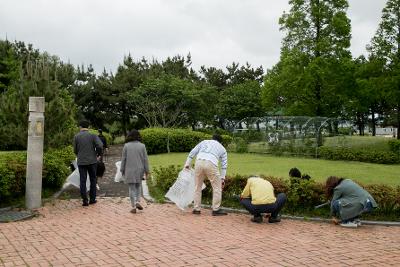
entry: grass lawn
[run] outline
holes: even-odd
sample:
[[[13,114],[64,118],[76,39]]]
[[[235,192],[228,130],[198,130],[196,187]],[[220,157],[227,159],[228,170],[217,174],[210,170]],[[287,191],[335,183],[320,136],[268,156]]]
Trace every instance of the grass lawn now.
[[[353,179],[365,184],[380,183],[391,185],[400,185],[400,165],[387,165],[357,162],[343,161],[332,161],[317,159],[300,158],[290,157],[277,157],[268,155],[256,154],[241,154],[228,152],[228,175],[240,174],[243,175],[256,175],[261,174],[287,178],[288,174],[290,168],[295,167],[299,168],[302,172],[308,174],[317,181],[324,181],[327,177],[332,175],[349,178]],[[150,164],[152,168],[162,166],[175,165],[179,165],[183,167],[188,153],[172,153],[168,154],[149,155]]]

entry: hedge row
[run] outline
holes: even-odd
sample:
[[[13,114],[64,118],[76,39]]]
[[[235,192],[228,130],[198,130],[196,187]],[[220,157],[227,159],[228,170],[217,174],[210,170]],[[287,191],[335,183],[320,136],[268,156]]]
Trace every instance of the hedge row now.
[[[395,154],[400,155],[400,140],[390,140],[388,143],[390,150],[391,151],[394,153],[397,153]]]
[[[306,214],[329,217],[329,208],[315,210],[314,207],[319,204],[326,202],[327,200],[324,194],[324,184],[310,180],[292,180],[269,176],[261,176],[273,184],[276,193],[283,192],[287,194],[288,199],[283,212],[293,214],[306,212]],[[400,186],[396,187],[376,184],[366,185],[361,185],[373,196],[379,205],[378,209],[374,211],[373,215],[377,219],[400,220]],[[165,194],[175,181],[177,176],[182,167],[180,166],[171,165],[167,167],[154,168],[152,178],[148,180],[149,189],[152,196],[161,201]],[[248,176],[235,175],[237,176],[228,176],[223,191],[223,205],[229,207],[240,207],[239,203],[233,200],[233,196],[241,193],[247,181]],[[210,201],[212,197],[212,187],[208,184],[207,188],[203,190],[203,196],[206,201]]]
[[[0,152],[0,203],[6,203],[10,200],[24,196],[25,192],[26,170],[26,152]],[[70,173],[69,164],[75,158],[71,146],[62,149],[50,150],[44,153],[43,162],[43,176],[42,185],[44,189],[57,189],[62,185]]]
[[[142,140],[146,147],[148,154],[155,154],[171,152],[187,152],[191,150],[195,145],[201,141],[207,139],[211,139],[212,136],[209,134],[183,129],[161,128],[148,128],[141,131]],[[226,135],[222,135],[224,145],[227,146],[232,140],[231,136]]]
[[[399,154],[389,151],[388,152],[384,151],[377,151],[365,149],[361,150],[362,149],[346,148],[335,148],[323,146],[319,148],[318,155],[321,158],[331,160],[339,160],[356,161],[373,163],[386,164],[393,164],[400,163],[400,159]]]

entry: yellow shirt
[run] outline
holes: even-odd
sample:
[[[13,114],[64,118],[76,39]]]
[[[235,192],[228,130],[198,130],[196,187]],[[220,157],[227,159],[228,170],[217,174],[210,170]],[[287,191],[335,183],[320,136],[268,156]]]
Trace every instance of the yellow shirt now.
[[[252,201],[250,202],[255,205],[268,204],[275,203],[276,199],[274,193],[274,189],[271,183],[268,181],[259,177],[250,177],[247,181],[247,183],[241,195],[242,198],[247,198],[251,197]]]

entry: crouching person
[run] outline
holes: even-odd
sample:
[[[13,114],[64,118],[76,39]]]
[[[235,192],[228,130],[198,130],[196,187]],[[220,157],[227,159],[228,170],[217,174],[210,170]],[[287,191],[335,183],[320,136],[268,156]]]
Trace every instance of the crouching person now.
[[[284,205],[287,199],[285,193],[280,193],[275,197],[273,185],[268,181],[262,178],[258,177],[250,177],[247,181],[247,183],[240,197],[240,201],[244,208],[250,212],[254,217],[250,220],[256,223],[261,223],[263,220],[262,213],[270,213],[271,215],[268,220],[269,223],[273,223],[280,222],[280,217],[279,213]]]
[[[350,179],[339,178],[334,176],[329,176],[326,181],[326,195],[328,199],[331,199],[331,214],[333,217],[333,221],[335,224],[339,224],[344,227],[356,227],[361,225],[359,218],[360,215],[365,212],[370,212],[377,207],[377,204],[373,197],[364,189]]]

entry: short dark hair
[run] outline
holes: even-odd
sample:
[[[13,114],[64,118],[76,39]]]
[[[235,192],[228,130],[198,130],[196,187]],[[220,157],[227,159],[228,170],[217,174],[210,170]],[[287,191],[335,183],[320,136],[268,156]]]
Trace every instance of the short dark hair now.
[[[88,128],[90,124],[89,121],[85,120],[83,120],[79,122],[79,126],[82,128]]]
[[[102,132],[102,129],[98,129],[98,133],[101,134],[102,134],[103,130]]]
[[[126,141],[126,142],[137,141],[141,141],[141,136],[139,131],[135,129],[134,129],[130,131],[127,136]]]
[[[291,177],[300,178],[302,177],[301,174],[300,170],[295,167],[293,168],[291,168],[289,172],[289,176]]]
[[[222,144],[222,139],[221,135],[216,133],[217,134],[213,134],[212,139],[217,141]]]

